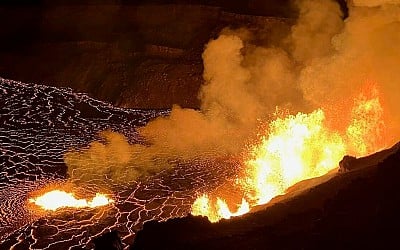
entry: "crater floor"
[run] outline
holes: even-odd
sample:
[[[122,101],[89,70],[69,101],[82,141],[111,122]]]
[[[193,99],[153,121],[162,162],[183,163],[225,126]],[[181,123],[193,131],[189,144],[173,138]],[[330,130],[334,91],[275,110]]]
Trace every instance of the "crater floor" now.
[[[93,248],[92,239],[110,230],[119,230],[125,246],[131,244],[137,231],[141,228],[144,222],[151,220],[164,220],[174,217],[180,217],[188,214],[192,203],[198,194],[219,186],[228,178],[233,178],[239,166],[237,161],[231,159],[219,160],[195,160],[188,162],[177,162],[176,167],[119,187],[108,187],[112,190],[118,190],[113,193],[114,203],[109,206],[93,209],[64,209],[54,212],[37,213],[30,208],[27,201],[31,192],[51,183],[57,183],[67,180],[66,172],[67,168],[63,160],[63,154],[72,148],[81,148],[87,146],[91,141],[96,140],[99,132],[110,129],[124,134],[132,144],[141,142],[135,128],[142,126],[155,117],[168,114],[169,110],[139,110],[116,108],[109,104],[91,98],[85,94],[75,93],[70,89],[22,83],[0,78],[0,249],[72,249]],[[92,185],[88,191],[97,189]]]

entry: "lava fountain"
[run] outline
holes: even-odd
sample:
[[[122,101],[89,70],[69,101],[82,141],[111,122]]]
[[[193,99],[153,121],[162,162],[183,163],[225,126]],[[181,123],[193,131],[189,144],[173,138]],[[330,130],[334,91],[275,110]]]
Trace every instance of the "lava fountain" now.
[[[287,189],[300,181],[324,175],[338,167],[338,162],[347,154],[353,154],[357,156],[363,156],[369,154],[385,147],[384,133],[383,109],[379,97],[379,93],[376,88],[367,88],[367,93],[363,93],[354,99],[354,104],[351,110],[349,124],[343,131],[337,131],[327,126],[326,115],[323,109],[318,109],[308,114],[299,112],[295,115],[289,115],[277,118],[270,123],[264,135],[261,135],[260,142],[256,145],[251,146],[247,158],[244,162],[243,174],[236,181],[236,188],[242,191],[242,203],[235,205],[237,212],[231,212],[226,201],[222,198],[210,199],[210,195],[200,195],[193,204],[191,214],[206,216],[212,222],[216,222],[223,218],[228,219],[235,216],[239,216],[249,212],[252,206],[266,204],[273,198],[279,195],[285,194]]]
[[[59,190],[52,190],[38,197],[29,199],[29,202],[33,203],[45,210],[50,210],[54,211],[61,208],[86,208],[84,207],[93,208],[103,206],[110,204],[114,202],[114,200],[110,199],[105,194],[97,193],[93,199],[88,201],[87,199],[77,199],[74,194]]]

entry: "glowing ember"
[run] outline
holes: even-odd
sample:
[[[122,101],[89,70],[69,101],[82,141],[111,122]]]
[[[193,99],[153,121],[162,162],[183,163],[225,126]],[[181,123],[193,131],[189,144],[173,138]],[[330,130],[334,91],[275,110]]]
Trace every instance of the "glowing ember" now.
[[[221,198],[217,198],[214,206],[206,194],[198,197],[192,206],[192,214],[206,216],[212,223],[224,218],[228,219],[233,216],[238,216],[248,212],[251,206],[265,204],[278,195],[284,194],[288,188],[303,180],[321,176],[338,167],[339,162],[345,154],[350,153],[357,156],[362,156],[373,152],[385,146],[382,137],[384,127],[383,116],[383,109],[379,100],[377,90],[373,89],[372,96],[369,100],[363,95],[356,99],[351,112],[351,120],[348,127],[341,133],[329,129],[324,123],[325,115],[323,111],[319,109],[309,114],[298,113],[297,115],[290,115],[284,118],[278,118],[270,123],[266,135],[261,137],[261,144],[253,146],[245,165],[243,176],[236,181],[239,185],[238,189],[243,190],[242,204],[236,213],[231,213],[226,202]]]
[[[29,199],[30,203],[34,203],[39,206],[45,210],[52,210],[54,211],[60,208],[68,207],[79,208],[89,207],[91,208],[108,205],[114,201],[106,196],[106,195],[98,193],[96,195],[90,202],[85,199],[76,199],[73,193],[68,193],[64,191],[58,190],[54,190],[49,192],[48,192],[43,195],[33,199]]]
[[[385,143],[386,139],[384,134],[385,126],[383,118],[383,109],[380,102],[377,89],[373,87],[371,92],[372,97],[368,100],[363,93],[355,100],[355,104],[351,112],[352,117],[351,122],[347,129],[346,134],[348,138],[350,150],[349,151],[351,154],[362,155],[377,151],[386,146]]]

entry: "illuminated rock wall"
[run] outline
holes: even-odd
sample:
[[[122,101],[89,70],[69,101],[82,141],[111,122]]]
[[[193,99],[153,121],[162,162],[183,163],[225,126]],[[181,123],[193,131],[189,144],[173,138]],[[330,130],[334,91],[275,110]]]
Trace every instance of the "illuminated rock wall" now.
[[[187,107],[199,107],[199,102],[197,98],[198,89],[202,82],[202,73],[203,69],[201,55],[205,44],[226,26],[235,27],[257,25],[272,28],[283,20],[245,14],[235,14],[228,11],[241,6],[220,7],[225,4],[217,1],[208,5],[198,5],[172,4],[137,5],[110,1],[106,4],[99,4],[94,1],[84,4],[52,4],[43,1],[42,5],[0,6],[0,26],[3,37],[0,42],[0,76],[21,81],[47,84],[55,86],[68,86],[78,91],[90,93],[94,97],[122,106],[142,108],[167,108],[175,104]],[[247,3],[246,13],[251,8],[256,9],[254,4]]]

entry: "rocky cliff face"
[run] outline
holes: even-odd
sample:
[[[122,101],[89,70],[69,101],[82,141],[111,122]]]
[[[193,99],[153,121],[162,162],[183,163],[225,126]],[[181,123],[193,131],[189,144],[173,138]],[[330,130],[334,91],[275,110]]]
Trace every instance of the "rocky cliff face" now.
[[[155,3],[146,5],[109,1],[105,5],[96,2],[83,4],[71,3],[46,4],[43,0],[41,5],[4,6],[0,7],[0,27],[2,31],[2,38],[0,42],[0,76],[21,81],[71,87],[78,91],[87,92],[93,96],[121,106],[140,108],[167,108],[175,104],[195,108],[199,106],[197,95],[199,87],[202,83],[202,66],[201,53],[206,42],[214,37],[226,26],[237,27],[243,26],[254,27],[261,27],[267,32],[289,26],[287,19],[235,13],[229,11],[236,6],[224,8],[215,3],[207,5],[193,4],[161,4]],[[246,6],[256,9],[256,1],[249,1]]]

